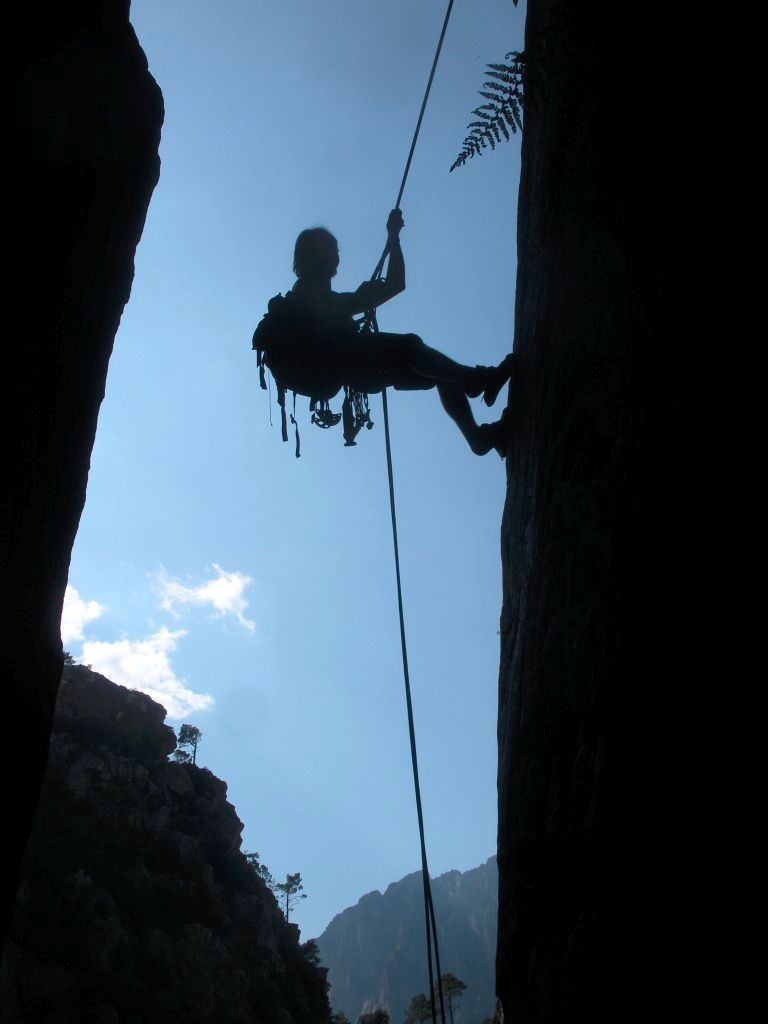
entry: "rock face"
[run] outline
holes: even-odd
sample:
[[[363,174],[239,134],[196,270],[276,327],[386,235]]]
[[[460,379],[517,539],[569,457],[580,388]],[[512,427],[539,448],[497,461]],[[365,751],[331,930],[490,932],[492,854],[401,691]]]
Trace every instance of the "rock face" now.
[[[684,963],[693,935],[684,911],[693,844],[684,838],[696,789],[682,782],[700,710],[699,673],[708,642],[701,636],[701,614],[708,591],[701,559],[704,463],[705,396],[718,392],[712,380],[702,389],[701,368],[708,362],[690,321],[701,298],[692,299],[682,267],[693,258],[693,184],[701,151],[686,125],[693,101],[684,82],[694,20],[669,9],[652,41],[616,4],[573,4],[563,0],[529,0],[526,36],[526,106],[518,227],[519,259],[515,348],[519,366],[511,386],[507,496],[502,534],[504,593],[499,718],[499,920],[498,989],[507,1017],[516,1024],[586,1020],[593,1022],[676,1019],[673,992],[685,993]]]
[[[55,1020],[132,1022],[273,1022],[279,1024],[328,1024],[325,971],[314,966],[312,947],[300,947],[297,927],[287,924],[274,898],[240,851],[241,822],[226,798],[226,785],[206,769],[167,760],[175,745],[174,731],[164,724],[165,710],[143,694],[120,687],[81,666],[65,667],[58,699],[47,774],[26,857],[0,983],[0,1016],[11,1024]]]
[[[6,321],[15,325],[7,344],[2,428],[4,497],[0,509],[0,573],[4,608],[0,652],[4,707],[23,755],[23,766],[6,801],[6,864],[0,896],[0,938],[13,900],[19,861],[31,822],[43,773],[62,659],[59,626],[71,551],[84,501],[90,457],[114,336],[132,284],[134,254],[159,170],[158,147],[163,113],[162,98],[128,20],[128,0],[45,0],[17,7],[7,60],[15,83],[15,116],[11,121],[6,171],[10,174],[7,251],[11,274]]]
[[[401,1024],[411,997],[428,991],[421,872],[416,872],[387,887],[383,895],[377,890],[362,897],[357,904],[336,916],[316,942],[323,963],[327,968],[334,1011],[343,1011],[353,1023],[361,1013],[380,1008],[389,1011],[393,1024]],[[497,874],[495,858],[490,858],[484,865],[463,873],[453,870],[433,880],[432,889],[438,926],[442,972],[451,972],[469,985],[453,1014],[456,1024],[477,1024],[492,1013],[495,1003],[493,970],[496,942]]]

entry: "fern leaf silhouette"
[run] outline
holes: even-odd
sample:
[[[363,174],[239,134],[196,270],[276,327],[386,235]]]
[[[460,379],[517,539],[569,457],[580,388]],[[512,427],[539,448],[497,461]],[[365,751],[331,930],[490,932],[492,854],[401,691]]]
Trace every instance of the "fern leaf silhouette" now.
[[[491,63],[486,65],[486,80],[478,94],[486,101],[471,112],[476,119],[467,124],[469,134],[465,137],[461,151],[450,168],[451,172],[490,146],[492,151],[503,141],[509,141],[512,134],[522,131],[523,75],[525,56],[523,52],[511,51],[504,56],[507,63]]]

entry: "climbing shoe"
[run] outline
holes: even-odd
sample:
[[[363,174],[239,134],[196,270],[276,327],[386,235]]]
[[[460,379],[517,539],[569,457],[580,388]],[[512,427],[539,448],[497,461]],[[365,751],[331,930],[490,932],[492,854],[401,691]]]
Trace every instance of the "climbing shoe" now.
[[[513,354],[508,354],[502,362],[496,367],[490,369],[490,380],[484,389],[483,394],[483,399],[486,405],[490,407],[494,405],[502,388],[510,378],[512,372],[513,360]]]
[[[478,455],[484,455],[489,453],[491,449],[495,449],[500,458],[505,458],[507,446],[507,427],[508,409],[505,409],[500,419],[494,423],[479,425],[477,429],[477,439],[471,446],[473,452]]]

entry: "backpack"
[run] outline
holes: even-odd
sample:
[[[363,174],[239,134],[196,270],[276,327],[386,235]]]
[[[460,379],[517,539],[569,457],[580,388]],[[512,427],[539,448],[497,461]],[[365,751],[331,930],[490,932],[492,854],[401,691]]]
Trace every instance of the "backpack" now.
[[[344,383],[335,367],[329,365],[325,356],[332,330],[319,325],[305,309],[289,296],[279,294],[269,300],[268,309],[253,334],[252,347],[257,353],[260,387],[267,391],[265,370],[269,370],[276,386],[278,404],[281,410],[282,441],[288,441],[286,405],[286,391],[293,391],[293,409],[290,420],[295,429],[295,456],[300,458],[300,438],[295,414],[297,394],[310,398],[311,423],[323,429],[328,429],[342,422],[345,447],[355,446],[357,435],[364,425],[369,431],[374,426],[370,414],[368,394]],[[364,317],[341,325],[338,330],[350,330],[358,333],[370,329]],[[341,413],[333,413],[329,402],[343,387],[344,395]]]

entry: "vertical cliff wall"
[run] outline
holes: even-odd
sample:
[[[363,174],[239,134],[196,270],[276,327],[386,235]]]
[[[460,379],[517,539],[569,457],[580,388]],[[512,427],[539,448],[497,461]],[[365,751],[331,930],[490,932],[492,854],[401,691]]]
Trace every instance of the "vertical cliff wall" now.
[[[59,624],[72,547],[84,501],[90,456],[114,337],[131,288],[134,254],[159,170],[158,147],[163,112],[161,95],[130,25],[128,0],[77,0],[64,4],[49,1],[17,7],[8,58],[15,84],[15,106],[6,166],[12,183],[7,191],[10,246],[6,247],[12,277],[6,318],[6,372],[3,398],[4,492],[0,522],[2,595],[7,612],[1,622],[3,709],[20,749],[15,785],[6,793],[5,823],[9,837],[0,925],[5,924],[19,860],[32,819],[45,764],[51,721],[62,664]]]
[[[701,514],[708,501],[701,488],[703,400],[697,367],[703,362],[681,273],[695,246],[687,231],[698,149],[688,148],[689,31],[680,14],[667,10],[650,31],[647,10],[606,3],[573,5],[565,0],[529,0],[526,39],[526,112],[520,193],[516,341],[518,372],[512,383],[508,488],[502,535],[504,586],[499,732],[499,841],[500,903],[497,984],[508,1020],[514,1022],[669,1020],[672,971],[680,990],[692,927],[678,931],[687,870],[681,843],[694,791],[686,792],[683,750],[696,730],[695,686],[704,640],[694,625],[701,606]]]
[[[317,941],[318,952],[328,971],[333,1010],[343,1012],[351,1021],[378,1008],[386,1010],[395,1024],[403,1021],[411,998],[425,989],[425,954],[422,873],[415,872],[388,886],[383,894],[377,891],[365,895],[355,904],[334,917]],[[450,871],[431,880],[440,944],[441,969],[457,976],[469,986],[454,1008],[456,1024],[477,1024],[494,1011],[493,961],[496,943],[497,892],[498,884],[495,857],[467,872]]]

